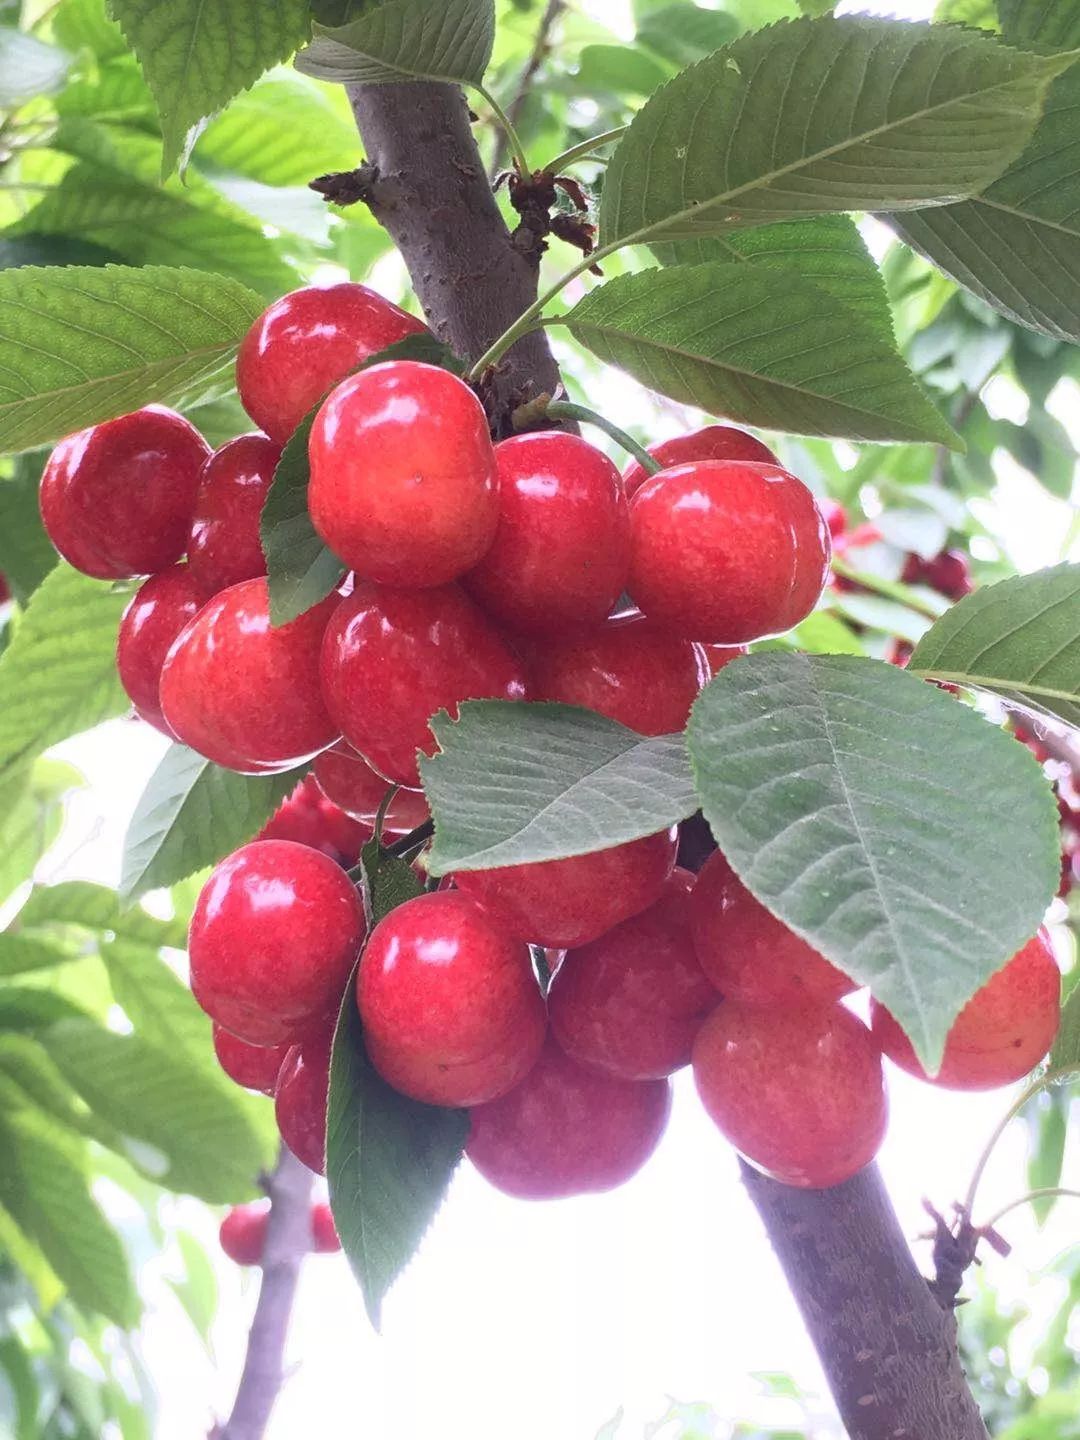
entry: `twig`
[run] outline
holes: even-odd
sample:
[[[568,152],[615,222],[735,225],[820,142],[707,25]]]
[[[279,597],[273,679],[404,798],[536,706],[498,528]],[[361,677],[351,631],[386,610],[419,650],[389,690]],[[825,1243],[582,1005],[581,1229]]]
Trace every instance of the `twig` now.
[[[538,28],[531,53],[522,72],[514,95],[506,109],[506,116],[515,131],[533,82],[547,54],[552,28],[566,6],[565,0],[547,0]],[[500,127],[497,134],[490,173],[493,179],[502,171],[505,165],[509,141],[507,133]]]

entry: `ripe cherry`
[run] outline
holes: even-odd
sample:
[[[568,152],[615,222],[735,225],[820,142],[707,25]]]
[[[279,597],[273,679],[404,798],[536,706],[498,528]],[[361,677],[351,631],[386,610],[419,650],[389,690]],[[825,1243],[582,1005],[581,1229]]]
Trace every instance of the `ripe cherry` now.
[[[350,596],[340,602],[326,629],[321,662],[322,690],[329,711],[349,742],[373,768],[390,781],[415,788],[420,785],[416,751],[432,752],[435,744],[428,725],[431,716],[445,707],[455,717],[460,700],[492,698],[512,700],[526,698],[526,681],[521,662],[472,601],[456,585],[421,591],[393,590],[360,581]]]
[[[338,1253],[341,1249],[341,1242],[337,1232],[330,1206],[325,1202],[317,1202],[312,1206],[311,1215],[312,1241],[315,1253]]]
[[[908,554],[901,576],[902,581],[907,584],[924,584],[956,602],[973,589],[967,557],[959,550],[947,550],[928,560],[914,553]]]
[[[215,1023],[212,1028],[214,1050],[223,1071],[240,1086],[269,1095],[273,1095],[280,1069],[288,1049],[286,1045],[266,1047],[253,1045],[233,1035]]]
[[[418,362],[404,361],[375,365],[346,379],[332,391],[316,416],[309,443],[311,474],[307,498],[313,525],[328,547],[360,576],[383,584],[414,588],[440,586],[457,578],[479,561],[493,542],[499,515],[495,460],[484,409],[470,389],[451,372]]]
[[[771,450],[749,433],[728,425],[712,425],[695,432],[674,437],[649,447],[649,454],[666,469],[696,461],[746,461],[776,465],[780,462]],[[633,461],[622,473],[627,496],[631,498],[640,486],[650,477],[637,461]]]
[[[69,435],[54,448],[41,477],[40,506],[44,527],[60,554],[79,571],[98,578],[117,579],[156,573],[177,562],[184,553],[202,466],[211,449],[188,421],[169,409],[151,406]]]
[[[660,899],[646,911],[625,921],[585,946],[567,952],[550,986],[548,1001],[552,1033],[564,1052],[584,1066],[626,1079],[639,1080],[666,1077],[689,1062],[694,1038],[704,1019],[720,998],[700,967],[691,942],[689,904],[694,878],[688,871],[675,869]]]
[[[498,470],[499,518],[494,543],[462,583],[475,600],[500,622],[521,633],[561,638],[569,631],[580,631],[603,621],[624,589],[629,563],[629,523],[627,503],[618,471],[604,454],[578,437],[556,431],[515,436],[494,447]]]
[[[11,591],[9,583],[5,574],[0,571],[0,606],[5,604],[11,599]]]
[[[346,741],[341,741],[316,757],[313,768],[315,779],[328,800],[362,824],[373,827],[380,806],[389,788],[388,782],[367,764]],[[430,812],[423,792],[399,788],[383,816],[383,834],[388,837],[403,836],[430,819]]]
[[[372,826],[358,822],[326,797],[312,775],[304,778],[257,835],[258,840],[274,839],[288,840],[307,845],[325,854],[346,868],[356,865],[362,847],[373,834]]]
[[[871,1005],[872,1028],[883,1050],[897,1065],[917,1077],[946,1088],[962,1090],[992,1089],[1024,1078],[1050,1049],[1059,1028],[1061,976],[1047,937],[1041,930],[967,1002],[949,1031],[939,1074],[930,1078],[915,1056],[909,1040],[888,1010],[874,999]]]
[[[247,434],[227,442],[209,458],[202,470],[188,544],[188,561],[192,578],[204,600],[231,585],[266,574],[267,567],[260,540],[260,515],[282,450],[262,434]]]
[[[709,857],[699,874],[690,905],[694,943],[700,963],[713,984],[729,999],[760,1006],[799,1006],[806,1002],[828,1003],[854,991],[858,985],[758,902],[740,880],[719,849]]]
[[[845,534],[848,518],[844,507],[830,498],[826,497],[818,500],[818,505],[824,518],[831,537],[835,541]]]
[[[266,579],[253,579],[229,588],[211,599],[175,641],[165,661],[161,679],[161,707],[167,724],[183,743],[224,767],[251,774],[288,770],[325,748],[340,736],[319,694],[319,659],[323,632],[339,600],[334,594],[282,627],[271,627]]]
[[[198,612],[201,605],[188,566],[177,564],[145,580],[127,607],[120,624],[117,645],[117,664],[120,680],[135,709],[141,718],[172,738],[172,733],[162,714],[160,699],[161,674],[166,657],[174,641]]]
[[[267,1201],[232,1207],[223,1219],[219,1229],[219,1239],[221,1247],[226,1256],[239,1266],[251,1266],[260,1264],[264,1254],[269,1218],[269,1206]]]
[[[569,858],[455,874],[456,885],[478,901],[522,941],[555,949],[576,947],[598,938],[617,924],[656,902],[674,866],[677,846],[676,831],[672,828],[625,844]]]
[[[708,461],[682,465],[659,473],[639,488],[631,503],[631,562],[628,590],[647,617],[688,639],[734,646],[788,630],[811,613],[825,585],[831,553],[828,529],[809,489],[777,465]]]
[[[472,1108],[466,1153],[483,1177],[506,1194],[525,1199],[551,1199],[610,1190],[632,1177],[654,1152],[665,1130],[670,1111],[671,1093],[668,1080],[628,1081],[597,1073],[568,1058],[550,1038],[533,1069],[517,1087],[496,1101]]]
[[[271,840],[248,843],[216,866],[197,900],[189,932],[191,987],[198,1002],[219,1025],[254,1045],[273,1046],[305,1038],[336,1012],[365,931],[363,912],[354,884],[333,860],[310,847],[289,841]]]
[[[702,644],[697,647],[704,655],[710,678],[716,675],[722,669],[732,661],[746,654],[746,648],[741,646],[732,647],[715,644]]]
[[[332,1031],[327,1027],[322,1032],[291,1048],[282,1065],[275,1094],[275,1117],[281,1137],[295,1156],[315,1174],[325,1174],[326,1159],[327,1110],[332,1040]]]
[[[526,945],[511,938],[488,913],[467,896],[452,890],[425,894],[398,906],[375,927],[364,952],[357,979],[357,999],[368,1054],[376,1069],[394,1088],[420,1101],[447,1106],[475,1105],[505,1093],[522,1079],[538,1056],[546,1029],[545,1009]]]
[[[252,326],[241,345],[237,363],[237,384],[243,406],[257,425],[279,445],[284,445],[304,417],[340,380],[371,356],[411,334],[423,333],[425,325],[370,289],[352,282],[299,289],[275,301]]]
[[[752,1163],[784,1184],[806,1188],[827,1188],[849,1179],[873,1159],[886,1132],[887,1106],[879,1048],[865,1025],[842,1006],[808,1004],[795,1009],[757,1007],[724,1000],[701,1028],[693,1048],[693,1075],[705,1109],[726,1138]]]

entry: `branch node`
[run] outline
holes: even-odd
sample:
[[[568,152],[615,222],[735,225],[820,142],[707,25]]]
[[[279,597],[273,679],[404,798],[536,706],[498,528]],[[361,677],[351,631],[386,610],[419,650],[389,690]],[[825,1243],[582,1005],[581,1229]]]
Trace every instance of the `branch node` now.
[[[379,178],[378,167],[366,161],[351,171],[333,172],[317,177],[310,182],[308,187],[323,197],[326,202],[345,207],[361,202],[370,203],[373,198],[374,187]]]

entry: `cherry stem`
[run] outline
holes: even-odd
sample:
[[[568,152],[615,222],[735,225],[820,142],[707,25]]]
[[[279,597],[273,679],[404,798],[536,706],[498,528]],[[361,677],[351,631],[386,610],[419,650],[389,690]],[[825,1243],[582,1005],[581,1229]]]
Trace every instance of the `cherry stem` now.
[[[891,581],[854,567],[834,554],[831,562],[833,571],[838,575],[875,593],[898,602],[921,615],[935,621],[941,617],[942,610],[935,608],[932,603],[924,600],[909,587],[901,582]]]
[[[434,821],[429,819],[393,844],[385,848],[385,853],[394,858],[405,859],[410,858],[409,851],[418,850],[430,839],[434,832]]]
[[[591,153],[594,149],[621,138],[627,129],[627,125],[620,125],[579,143],[561,153],[543,167],[544,171],[553,175],[557,175],[570,165],[581,159],[600,159]]]
[[[969,1186],[963,1207],[964,1213],[970,1220],[980,1182],[996,1145],[1013,1119],[1019,1114],[1034,1097],[1060,1080],[1076,1072],[1078,1068],[1075,1064],[1047,1070],[1042,1076],[1028,1085],[1009,1108],[992,1132],[979,1158]]]
[[[523,176],[531,175],[531,170],[522,143],[509,116],[488,90],[481,84],[474,87],[491,108],[504,133],[516,166]]]
[[[983,1231],[995,1229],[1001,1220],[1011,1212],[1027,1204],[1043,1198],[1069,1198],[1080,1199],[1080,1191],[1062,1187],[1046,1187],[1033,1190],[1004,1206],[986,1221],[976,1228]]]
[[[374,838],[380,849],[384,848],[382,838],[386,815],[401,787],[393,784],[385,793],[381,801],[376,814],[374,824]]]
[[[617,444],[633,457],[649,476],[663,470],[663,465],[627,433],[604,416],[587,407],[568,401],[558,400],[549,402],[544,408],[544,412],[549,418],[572,420],[592,425],[602,430]]]

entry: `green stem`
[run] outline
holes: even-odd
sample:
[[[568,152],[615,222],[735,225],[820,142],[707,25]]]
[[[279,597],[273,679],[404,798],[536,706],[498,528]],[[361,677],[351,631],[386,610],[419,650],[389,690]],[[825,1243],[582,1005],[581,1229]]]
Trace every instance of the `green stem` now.
[[[1014,1210],[1039,1199],[1056,1197],[1080,1199],[1080,1191],[1059,1187],[1047,1187],[1033,1190],[1004,1206],[991,1217],[977,1228],[981,1230],[990,1230],[995,1228],[1003,1218]]]
[[[581,142],[561,153],[542,168],[547,172],[558,175],[569,165],[583,158],[592,158],[591,153],[595,148],[620,139],[628,127],[621,125]]]
[[[509,116],[489,91],[481,84],[474,87],[491,108],[505,135],[517,168],[523,176],[531,175],[531,170],[522,143]]]
[[[907,586],[858,569],[834,555],[832,561],[832,569],[838,575],[862,586],[872,592],[893,600],[935,622],[942,614],[929,602],[923,600]]]
[[[552,401],[546,406],[545,414],[553,419],[567,419],[593,425],[605,432],[618,445],[628,452],[650,476],[656,473],[664,467],[642,446],[627,433],[607,418],[587,407],[569,401]]]
[[[1060,1079],[1076,1072],[1077,1067],[1072,1064],[1049,1070],[1025,1088],[1001,1119],[993,1131],[980,1156],[971,1180],[964,1203],[964,1212],[970,1221],[978,1188],[995,1146],[1011,1122],[1036,1095],[1049,1088]]]

